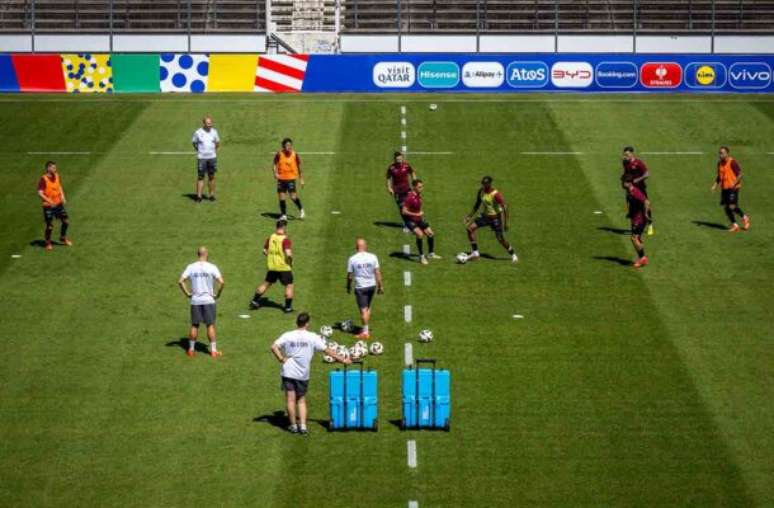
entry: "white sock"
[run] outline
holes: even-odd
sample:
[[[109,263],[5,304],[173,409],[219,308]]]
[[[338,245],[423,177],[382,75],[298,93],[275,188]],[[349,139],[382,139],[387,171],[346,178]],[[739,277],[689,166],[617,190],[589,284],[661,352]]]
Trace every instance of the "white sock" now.
[[[369,333],[369,327],[368,325],[364,325],[362,329],[363,332],[365,333]]]
[[[195,346],[196,342],[195,340],[189,340],[189,351],[193,351],[195,350]]]
[[[290,429],[297,429],[298,427],[298,425],[296,424],[291,424],[290,427]]]
[[[216,342],[215,341],[211,341],[213,342],[210,342],[210,351],[213,352],[217,352]]]
[[[303,423],[299,425],[299,428],[302,430],[307,430],[307,427],[305,423]]]
[[[475,250],[471,252],[471,255],[479,255],[479,251],[477,250]]]

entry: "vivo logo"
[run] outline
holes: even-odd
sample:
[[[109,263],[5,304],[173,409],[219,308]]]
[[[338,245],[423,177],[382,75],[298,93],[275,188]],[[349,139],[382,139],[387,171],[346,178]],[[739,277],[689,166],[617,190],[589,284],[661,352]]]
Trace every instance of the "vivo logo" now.
[[[765,89],[770,85],[772,78],[772,72],[768,64],[761,62],[748,62],[744,63],[734,63],[729,69],[729,82],[732,87],[738,89]]]

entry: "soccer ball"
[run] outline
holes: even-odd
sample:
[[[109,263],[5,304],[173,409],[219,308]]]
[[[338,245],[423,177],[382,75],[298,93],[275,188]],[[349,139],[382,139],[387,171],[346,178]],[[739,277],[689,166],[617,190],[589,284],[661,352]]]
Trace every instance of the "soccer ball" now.
[[[331,326],[329,326],[325,325],[320,328],[320,335],[325,338],[328,338],[332,336],[333,332],[333,330]]]
[[[352,359],[355,360],[362,358],[363,354],[363,350],[356,346],[354,346],[349,349],[349,354]]]
[[[357,345],[354,347],[358,348],[361,353],[361,356],[364,357],[368,355],[369,353],[369,349],[367,345],[365,344],[363,345]]]
[[[370,353],[373,355],[380,355],[383,353],[384,349],[383,345],[379,342],[375,342],[371,344],[370,349]]]
[[[468,254],[463,252],[457,254],[456,259],[459,264],[465,264],[468,260]]]
[[[346,358],[350,357],[350,353],[347,347],[343,345],[339,345],[336,347],[336,351],[338,355],[343,357]]]
[[[427,343],[433,340],[433,334],[431,330],[427,329],[423,330],[419,333],[419,341]]]
[[[353,329],[353,322],[350,320],[346,320],[342,322],[341,323],[341,330],[345,332],[351,332]]]
[[[367,349],[367,344],[364,340],[360,340],[355,343],[355,346],[362,348]]]
[[[337,349],[339,345],[337,342],[333,341],[327,341],[327,347],[335,350]]]
[[[336,360],[331,356],[326,354],[326,355],[323,356],[323,361],[326,363],[334,363]]]
[[[437,104],[433,103],[429,105],[430,112],[431,111],[436,111],[438,107]]]

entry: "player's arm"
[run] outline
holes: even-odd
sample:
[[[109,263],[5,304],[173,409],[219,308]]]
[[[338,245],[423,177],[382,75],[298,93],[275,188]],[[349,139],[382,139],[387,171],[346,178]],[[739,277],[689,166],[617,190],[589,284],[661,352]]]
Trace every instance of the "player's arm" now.
[[[339,362],[348,365],[352,363],[352,360],[348,357],[339,354],[335,349],[330,347],[326,347],[325,353],[335,359]]]
[[[377,269],[376,267],[375,274],[377,285],[377,291],[380,295],[384,293],[383,279],[381,271],[378,267]]]
[[[637,184],[638,183],[647,179],[650,175],[649,170],[646,165],[643,164],[642,167],[643,173],[640,177],[633,179],[633,183]]]
[[[301,186],[303,188],[305,183],[303,174],[302,169],[302,163],[300,158],[298,154],[296,152],[295,156],[298,170],[300,187]]]
[[[285,258],[288,265],[292,267],[293,263],[292,250],[291,248],[288,248],[284,249]]]
[[[219,136],[216,130],[215,135],[215,145],[216,153],[219,148],[220,146],[220,140]]]
[[[217,283],[218,283],[216,292],[215,297],[215,299],[219,299],[223,291],[225,285],[225,281],[221,275],[220,277],[216,278]]]
[[[61,184],[61,178],[60,181],[60,196],[62,203],[62,204],[66,204],[66,198],[63,186]]]
[[[186,281],[187,278],[184,276],[179,279],[178,284],[178,285],[183,293],[186,297],[191,297],[192,295],[191,291],[188,289]]]
[[[736,160],[733,160],[731,164],[732,171],[733,171],[736,177],[736,179],[733,185],[733,188],[738,188],[741,183],[742,179],[742,172],[741,168],[737,162]]]
[[[271,351],[275,357],[279,362],[284,364],[287,359],[284,355],[280,348],[279,344],[276,341],[271,347]]]
[[[50,205],[53,205],[53,201],[48,198],[45,194],[45,189],[46,187],[44,179],[46,177],[41,177],[41,178],[38,185],[38,191],[37,191],[40,198],[46,203]]]
[[[720,175],[720,168],[718,164],[718,167],[715,180],[712,186],[711,190],[714,191],[716,190],[720,183],[721,178]]]
[[[495,196],[495,201],[501,206],[500,219],[503,226],[505,232],[509,229],[509,212],[508,207],[501,193],[498,192]]]
[[[346,290],[348,294],[351,293],[353,278],[353,272],[349,269],[347,273],[346,286]]]
[[[480,189],[477,194],[477,197],[472,210],[465,218],[465,222],[469,222],[476,213],[480,207],[482,203],[482,193]]]
[[[279,181],[279,172],[278,168],[279,156],[279,152],[275,154],[275,155],[273,163],[273,170],[274,178]]]
[[[392,178],[388,167],[386,174],[386,183],[387,189],[389,194],[394,194],[394,190],[392,184]]]

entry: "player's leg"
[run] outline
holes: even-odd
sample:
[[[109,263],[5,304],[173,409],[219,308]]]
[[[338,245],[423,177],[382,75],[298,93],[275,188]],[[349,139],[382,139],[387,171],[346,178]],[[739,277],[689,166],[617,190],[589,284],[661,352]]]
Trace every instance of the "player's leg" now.
[[[746,231],[750,229],[750,220],[749,216],[744,213],[739,206],[738,201],[739,197],[738,193],[740,192],[737,189],[733,194],[733,201],[730,206],[733,212],[740,217],[743,221],[743,229]]]
[[[428,226],[424,230],[425,235],[427,239],[428,247],[428,252],[427,259],[440,259],[442,258],[435,253],[435,241],[433,229]]]
[[[215,192],[216,188],[215,175],[215,171],[208,173],[208,183],[209,201],[215,201],[216,199]]]
[[[294,296],[294,285],[291,278],[289,283],[285,283],[285,291],[284,293],[285,297],[284,312],[289,313],[293,312],[292,304]],[[292,273],[290,272],[284,272],[287,273]]]
[[[281,218],[286,218],[287,212],[287,207],[286,200],[287,194],[285,191],[285,183],[282,181],[278,181],[278,199]]]
[[[187,355],[190,357],[194,357],[196,343],[198,336],[198,331],[202,318],[200,306],[196,305],[191,305],[191,326],[189,331]]]
[[[283,382],[286,395],[286,407],[290,424],[288,431],[295,433],[298,432],[296,409],[297,403],[295,388],[290,380],[283,378]]]
[[[359,339],[370,339],[370,332],[369,325],[371,314],[371,304],[376,288],[372,287],[368,288],[355,289],[355,295],[357,304],[360,311],[361,320],[363,325],[360,333],[355,337]]]
[[[53,224],[53,211],[49,208],[44,208],[43,211],[44,215],[45,229],[44,231],[45,247],[46,250],[51,250],[52,248],[51,238],[54,227]]]
[[[482,221],[482,217],[468,223],[466,227],[469,241],[471,246],[471,252],[469,256],[469,260],[478,259],[480,256],[477,240],[477,231],[479,227],[479,222]]]
[[[215,323],[216,317],[216,304],[204,305],[204,317],[210,348],[210,355],[214,358],[221,356],[222,353],[217,350],[217,339]]]
[[[196,201],[201,203],[204,186],[204,179],[206,171],[206,161],[199,159],[197,161],[197,170],[196,193]]]
[[[290,197],[293,202],[299,211],[300,218],[303,219],[305,216],[304,208],[298,195],[295,185],[295,181],[291,183],[290,193]]]
[[[271,272],[268,272],[265,280],[257,287],[254,295],[252,299],[249,304],[250,309],[258,309],[260,306],[261,299],[266,292],[271,286],[273,282],[271,282],[268,280],[271,276]]]
[[[308,434],[307,421],[307,405],[306,401],[305,392],[303,394],[297,393],[298,418],[298,426],[300,434]]]
[[[503,230],[499,230],[494,232],[498,241],[508,252],[511,257],[513,263],[518,262],[518,257],[513,246],[512,246],[504,236]]]
[[[632,229],[633,233],[631,237],[632,244],[637,254],[637,259],[632,265],[637,268],[647,265],[648,261],[645,253],[644,246],[641,235],[644,230],[644,224],[638,225],[633,224]]]
[[[738,224],[736,223],[735,212],[734,210],[736,206],[730,203],[727,203],[724,210],[729,221],[731,225],[729,229],[731,231],[737,231],[740,229]]]
[[[424,241],[423,243],[424,234],[423,230],[416,224],[413,230],[415,235],[415,241],[418,252],[420,262],[423,264],[427,264],[428,262],[425,256],[424,251]]]
[[[58,212],[57,215],[61,222],[60,229],[60,242],[67,246],[72,246],[72,242],[68,239],[67,234],[69,226],[69,217],[66,211],[62,205],[61,208]]]

